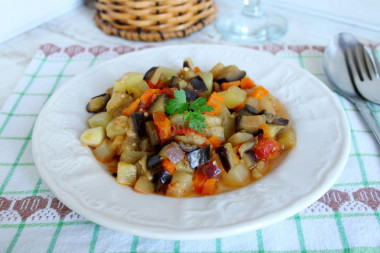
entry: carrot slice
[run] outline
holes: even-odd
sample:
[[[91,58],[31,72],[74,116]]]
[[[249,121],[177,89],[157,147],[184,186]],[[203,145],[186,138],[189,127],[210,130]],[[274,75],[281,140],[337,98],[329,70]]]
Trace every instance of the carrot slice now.
[[[262,99],[265,96],[269,94],[269,91],[264,88],[265,87],[259,86],[257,88],[247,95],[250,97],[253,97],[258,99]]]
[[[138,98],[127,107],[123,109],[122,114],[128,116],[134,112],[135,112],[138,107],[140,103],[140,99]]]
[[[157,132],[161,141],[161,144],[168,140],[173,136],[175,132],[168,117],[164,114],[166,113],[158,112],[154,112],[153,115],[153,120],[156,127]]]
[[[226,82],[222,83],[221,88],[223,89],[221,90],[226,90],[230,87],[235,86],[240,86],[241,82],[242,81],[238,80],[236,81],[230,82]]]
[[[201,194],[203,190],[205,182],[207,181],[207,176],[203,173],[197,170],[194,174],[193,179],[193,190],[198,193]]]
[[[218,147],[222,144],[223,140],[222,142],[217,136],[212,136],[208,138],[209,143],[213,146],[213,150],[214,149]]]
[[[163,161],[162,159],[162,165],[164,169],[168,171],[172,176],[176,168],[174,164],[168,159],[164,159]]]
[[[214,111],[208,112],[206,113],[209,114],[216,114],[220,113],[223,107],[224,99],[225,98],[216,92],[213,92],[208,99],[207,105],[208,105],[213,107]]]
[[[141,100],[141,102],[146,103],[148,102],[151,97],[155,94],[159,92],[159,90],[157,89],[149,89],[147,90],[142,94],[140,98]]]
[[[248,89],[253,88],[257,85],[253,82],[253,80],[248,77],[244,77],[241,81],[241,85],[240,85],[242,89]]]
[[[197,73],[201,72],[201,70],[197,65],[194,69],[194,72]]]
[[[233,108],[234,111],[236,111],[245,107],[246,104],[244,103],[241,104]]]
[[[215,190],[216,180],[215,178],[210,178],[209,180],[208,178],[204,184],[201,194],[202,195],[213,195]]]

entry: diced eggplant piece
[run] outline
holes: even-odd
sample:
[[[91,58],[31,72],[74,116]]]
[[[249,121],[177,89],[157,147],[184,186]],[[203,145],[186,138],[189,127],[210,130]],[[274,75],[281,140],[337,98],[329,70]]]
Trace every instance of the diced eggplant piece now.
[[[215,149],[215,150],[217,154],[218,154],[223,167],[226,172],[227,172],[231,169],[231,165],[229,161],[227,147],[224,145],[222,145]]]
[[[135,112],[131,114],[131,119],[132,117],[134,127],[136,132],[137,132],[139,138],[142,139],[145,135],[146,134],[145,123],[148,119],[144,114],[143,112]]]
[[[257,140],[254,141],[246,142],[241,145],[239,149],[239,153],[241,158],[245,164],[248,169],[252,168],[256,163],[258,160],[258,159],[255,153],[252,148],[257,142]]]
[[[236,112],[237,114],[241,116],[245,116],[258,115],[259,113],[255,108],[247,104],[246,104],[244,108],[240,109],[237,111]]]
[[[216,178],[222,173],[222,169],[219,167],[218,163],[214,160],[212,160],[204,166],[203,166],[202,170],[205,175],[208,177],[206,178]]]
[[[169,117],[171,123],[177,127],[183,128],[187,128],[186,125],[185,121],[184,120],[184,114],[180,114],[176,113],[170,116]]]
[[[260,126],[266,122],[266,119],[265,115],[256,115],[254,116],[241,116],[237,117],[237,122],[236,120],[238,130],[244,130],[250,133],[254,133],[255,132],[259,129]]]
[[[164,146],[165,146],[171,143],[175,140],[175,136],[171,136],[173,137],[169,137],[171,138],[167,140],[161,145]]]
[[[183,89],[187,87],[187,82],[181,78],[180,78],[177,76],[172,76],[168,84],[169,87],[175,87],[173,88]]]
[[[185,58],[183,64],[183,68],[185,68],[194,69],[195,67],[195,66],[191,58]]]
[[[258,161],[259,160],[256,154],[252,148],[249,149],[241,153],[241,157],[245,164],[248,169],[252,168]]]
[[[198,146],[195,145],[185,144],[181,142],[178,142],[178,144],[183,151],[187,153],[191,152],[199,148],[198,147]]]
[[[196,92],[207,91],[208,89],[205,82],[201,76],[196,76],[192,78],[191,77],[190,82],[194,88],[194,89]]]
[[[146,72],[144,76],[144,80],[149,80],[153,83],[156,84],[159,79],[161,75],[160,70],[159,72],[158,67],[153,67],[151,68]]]
[[[134,101],[133,97],[120,91],[114,91],[111,98],[108,102],[106,106],[106,108],[107,112],[111,114],[113,117],[117,117],[123,115],[122,112],[124,108],[128,106]]]
[[[234,134],[225,142],[230,143],[234,146],[244,143],[248,141],[253,141],[254,139],[253,135],[249,133],[238,132]]]
[[[191,152],[186,155],[189,161],[191,169],[195,169],[209,162],[211,158],[211,146],[209,145],[205,147],[203,147],[201,148]]]
[[[226,172],[227,172],[234,166],[239,162],[239,160],[231,144],[232,143],[227,143],[224,145],[222,145],[215,149],[215,150],[219,157],[223,167]]]
[[[145,124],[146,133],[149,139],[150,143],[152,146],[156,146],[156,145],[160,144],[160,140],[155,126],[153,121],[147,121]]]
[[[254,108],[255,108],[255,110],[259,112],[259,100],[257,98],[251,97],[247,97],[245,101],[245,105],[246,104]],[[259,114],[258,112],[257,114]]]
[[[289,120],[281,117],[276,116],[265,111],[264,112],[266,119],[266,123],[269,124],[284,126],[287,126],[289,122]]]
[[[148,111],[155,112],[165,112],[165,104],[166,106],[168,99],[169,101],[169,95],[167,94],[162,94],[157,97],[148,108]]]
[[[160,71],[161,69],[161,74],[160,79],[162,82],[163,83],[167,83],[173,76],[177,76],[176,70],[175,72],[173,69],[167,67],[159,66]]]
[[[286,127],[282,125],[267,124],[266,125],[263,129],[265,136],[267,136],[271,138],[274,138]]]
[[[221,72],[225,67],[222,63],[219,63],[215,65],[210,71],[213,75],[214,79],[217,79],[219,76]]]
[[[256,145],[258,141],[256,137],[253,141],[249,141],[244,143],[241,145],[240,144],[239,150],[238,150],[241,157],[245,154],[244,153],[250,149],[252,149],[254,145]]]
[[[225,140],[229,138],[235,131],[235,116],[232,114],[230,112],[227,107],[223,105],[222,108],[222,110],[217,116],[221,118],[222,122],[222,125],[224,129],[224,134]]]
[[[106,110],[105,109],[107,104],[111,97],[106,93],[105,93],[98,96],[91,98],[91,99],[88,104],[87,103],[86,109],[88,112],[95,113]]]
[[[216,82],[213,82],[213,91],[218,92],[222,91],[221,90],[221,85]]]
[[[191,145],[195,145],[200,146],[204,144],[207,140],[204,136],[194,133],[190,133],[190,134],[182,136],[183,135],[177,135],[175,138],[176,140],[185,144]]]
[[[161,160],[159,154],[153,154],[155,155],[148,156],[147,159],[147,165],[149,170],[153,175],[157,173],[163,169],[161,162]]]
[[[207,87],[207,91],[206,89],[205,93],[208,97],[211,93],[213,88],[213,77],[212,73],[208,72],[201,72],[197,73],[197,76],[201,77],[201,78],[206,86]]]
[[[188,88],[186,89],[184,89],[186,96],[186,100],[189,102],[196,100],[198,98],[198,94],[193,90]]]
[[[172,176],[167,170],[163,169],[162,170],[155,174],[153,180],[154,185],[155,183],[155,192],[159,193],[160,192],[165,188],[165,185],[168,185],[170,182],[172,178]]]
[[[151,147],[150,142],[148,138],[146,137],[144,137],[144,138],[140,140],[139,145],[139,150],[147,152],[148,151],[152,151],[152,145]]]
[[[166,146],[161,150],[160,155],[161,156],[168,159],[174,164],[178,163],[178,162],[184,158],[185,154],[180,147],[176,142],[172,142]]]
[[[253,149],[247,149],[249,150],[245,151],[245,155],[246,154],[250,157],[252,161],[257,162],[259,160],[256,154]]]
[[[235,65],[229,65],[221,70],[218,76],[217,81],[218,83],[229,82],[240,80],[244,77],[246,76],[246,72],[241,70]]]
[[[147,159],[148,158],[145,154],[136,164],[136,166],[140,174],[141,175],[145,176],[149,181],[152,181],[153,179],[153,175],[149,169],[148,170]]]

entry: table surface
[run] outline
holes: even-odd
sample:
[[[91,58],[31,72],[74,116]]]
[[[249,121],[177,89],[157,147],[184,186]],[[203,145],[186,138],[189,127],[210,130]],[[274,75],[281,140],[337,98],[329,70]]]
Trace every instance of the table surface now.
[[[94,8],[90,5],[78,8],[19,36],[9,41],[0,44],[0,75],[2,78],[2,83],[0,87],[0,108],[2,107],[22,75],[39,46],[44,43],[51,43],[59,45],[72,45],[76,44],[93,45],[130,45],[143,44],[145,43],[127,41],[123,39],[106,35],[97,28],[93,20]],[[351,32],[364,42],[376,41],[380,42],[380,33],[354,26],[342,23],[338,23],[324,18],[315,17],[298,12],[285,9],[280,10],[272,6],[263,6],[267,12],[280,13],[288,19],[289,27],[287,34],[276,42],[279,44],[291,44],[302,45],[309,44],[325,46],[331,39],[336,34],[340,32]],[[157,43],[156,45],[180,44],[189,43],[212,43],[235,44],[235,43],[224,40],[216,31],[214,24],[211,24],[204,29],[184,39],[178,39]],[[220,14],[230,10],[240,8],[233,1],[219,0],[217,2]]]
[[[120,38],[107,36],[96,27],[93,20],[94,8],[90,6],[83,6],[75,10],[0,45],[0,73],[2,77],[0,88],[0,125],[0,184],[0,207],[6,210],[5,206],[8,202],[10,213],[0,212],[0,229],[4,233],[0,238],[0,251],[21,252],[27,248],[61,252],[81,252],[85,249],[91,252],[181,252],[255,252],[295,252],[313,250],[317,252],[378,252],[380,244],[376,239],[380,237],[380,150],[371,133],[352,104],[336,94],[346,114],[351,127],[352,141],[349,159],[342,176],[327,193],[316,202],[303,211],[285,220],[265,229],[226,238],[200,242],[154,240],[115,232],[95,224],[74,213],[55,198],[39,177],[34,165],[30,145],[33,125],[41,106],[50,96],[52,92],[69,78],[93,65],[114,57],[117,51],[109,48],[125,47],[137,50],[150,45],[156,46],[194,43],[237,45],[223,39],[217,32],[213,24],[186,38],[154,43],[128,41]],[[377,52],[379,57],[380,34],[372,31],[284,9],[280,10],[272,6],[264,6],[269,12],[279,12],[289,20],[289,33],[274,43],[280,45],[293,45],[284,48],[283,52],[275,56],[306,69],[328,85],[321,63],[323,48],[338,32],[351,32],[364,42],[377,43]],[[50,220],[24,213],[17,204],[30,199],[39,200]],[[65,55],[67,47],[73,48],[80,47],[83,52],[89,52],[99,44],[108,48],[110,54],[94,57],[89,54],[75,60],[72,56]],[[230,0],[217,1],[220,13],[237,7]],[[53,57],[46,53],[51,49],[52,44],[62,52]],[[378,122],[380,117],[380,106],[370,104]],[[2,224],[1,220],[8,217],[16,219]],[[326,232],[315,231],[321,228],[321,224],[326,227]],[[266,43],[256,47],[260,50],[265,50]],[[12,216],[16,211],[21,215]],[[29,91],[31,96],[24,96]]]

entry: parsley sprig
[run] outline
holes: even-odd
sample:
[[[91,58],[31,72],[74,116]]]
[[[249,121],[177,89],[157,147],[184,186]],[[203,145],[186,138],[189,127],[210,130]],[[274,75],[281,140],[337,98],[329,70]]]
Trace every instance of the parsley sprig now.
[[[170,115],[172,115],[175,113],[181,114],[185,112],[184,117],[184,121],[189,121],[189,127],[195,130],[200,132],[202,129],[207,127],[205,123],[205,119],[203,113],[209,112],[214,110],[212,106],[207,105],[207,98],[201,97],[192,102],[187,102],[186,98],[186,94],[184,90],[174,90],[174,98],[168,101],[168,103],[165,107],[165,111]]]

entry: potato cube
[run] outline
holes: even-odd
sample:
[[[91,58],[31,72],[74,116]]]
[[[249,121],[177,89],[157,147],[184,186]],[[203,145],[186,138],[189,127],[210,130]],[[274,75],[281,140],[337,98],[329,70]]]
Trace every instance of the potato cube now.
[[[123,93],[130,92],[132,92],[135,86],[140,83],[143,79],[143,75],[142,73],[134,72],[127,72],[119,79],[115,82],[114,87],[114,91],[119,91]]]
[[[95,147],[101,144],[101,143],[105,137],[105,133],[103,127],[97,127],[93,128],[87,129],[81,134],[80,139],[80,141],[82,145],[86,146],[86,145]]]
[[[238,87],[234,86],[230,87],[226,90],[218,93],[224,97],[224,104],[225,104],[227,108],[232,109],[243,103],[244,103],[247,94],[246,91],[243,90]]]
[[[104,128],[105,129],[107,125],[112,119],[112,115],[107,112],[101,112],[92,116],[88,121],[89,124],[91,128],[98,127],[100,126]]]
[[[141,193],[153,193],[154,191],[155,185],[144,176],[140,176],[138,180],[136,182],[134,186],[134,190]]]
[[[123,162],[119,162],[118,164],[117,171],[117,182],[120,184],[131,186],[132,186],[135,184],[137,177],[137,169],[135,165]]]

